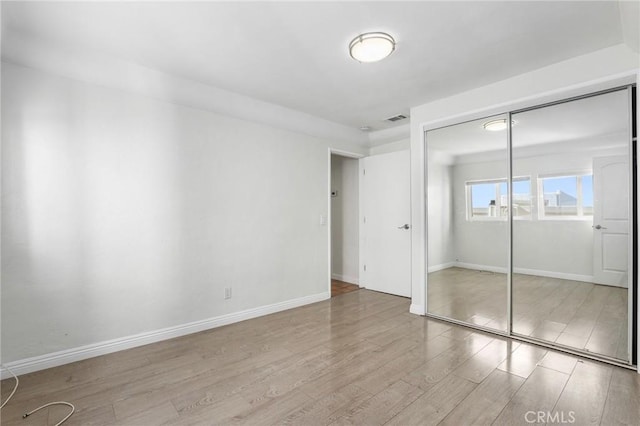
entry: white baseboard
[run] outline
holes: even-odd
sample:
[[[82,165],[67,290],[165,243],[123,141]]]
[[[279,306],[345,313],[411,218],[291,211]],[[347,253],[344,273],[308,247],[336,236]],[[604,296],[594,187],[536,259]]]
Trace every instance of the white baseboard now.
[[[436,272],[442,270],[450,268],[454,266],[456,266],[456,262],[449,262],[440,264],[437,265],[429,266],[428,271],[428,273]]]
[[[352,284],[359,285],[359,279],[354,277],[347,276],[345,275],[332,273],[330,278],[337,280],[345,282]]]
[[[522,268],[514,268],[514,273],[522,274],[527,275],[533,275],[554,278],[577,281],[592,283],[594,282],[593,276],[587,275],[575,274],[541,270],[537,270]]]
[[[242,311],[180,325],[120,338],[56,352],[11,362],[4,364],[16,374],[20,375],[66,364],[90,358],[140,346],[190,334],[246,320],[309,304],[325,300],[330,298],[330,292],[321,293]],[[2,380],[12,376],[4,369],[1,373]]]
[[[487,265],[474,264],[462,262],[454,262],[452,266],[465,269],[469,269],[473,270],[493,272],[500,273],[507,273],[507,267],[502,267]]]
[[[593,283],[593,276],[587,275],[575,274],[551,271],[523,268],[514,268],[514,273],[528,275],[541,276],[545,277]],[[472,264],[461,262],[454,262],[453,266],[468,269],[501,273],[507,273],[507,268],[487,265]]]
[[[418,315],[425,315],[425,310],[424,305],[420,305],[412,303],[410,306],[410,313]]]

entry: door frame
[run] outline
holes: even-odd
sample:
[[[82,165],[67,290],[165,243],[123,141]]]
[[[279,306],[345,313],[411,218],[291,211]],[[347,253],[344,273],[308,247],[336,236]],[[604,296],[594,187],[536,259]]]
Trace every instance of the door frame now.
[[[332,267],[332,222],[331,205],[332,201],[331,192],[332,179],[331,178],[332,166],[331,155],[337,155],[358,160],[363,158],[367,155],[328,147],[327,166],[327,225],[328,247],[327,251],[328,271],[328,276],[327,289],[330,299],[331,297]],[[358,196],[358,207],[359,205],[358,217],[360,217],[362,206],[362,197],[360,189],[361,185],[361,178],[359,172],[358,177],[358,185],[359,189]]]
[[[640,336],[640,313],[634,310],[634,300],[640,302],[640,295],[634,284],[635,266],[634,259],[640,259],[640,250],[635,247],[633,240],[640,217],[633,216],[635,196],[640,190],[634,181],[636,174],[634,162],[629,160],[629,236],[628,310],[628,361],[619,360],[602,355],[596,355],[573,348],[519,335],[512,331],[513,318],[512,305],[512,234],[513,218],[509,215],[508,246],[508,267],[507,280],[508,284],[507,305],[507,328],[506,332],[472,324],[428,313],[428,203],[427,189],[428,185],[427,140],[427,132],[433,130],[490,116],[503,114],[507,116],[507,135],[508,141],[507,152],[508,196],[510,204],[512,171],[512,114],[518,113],[617,91],[627,90],[629,99],[629,117],[630,121],[628,143],[629,158],[632,160],[633,148],[637,141],[633,137],[633,117],[632,90],[640,85],[640,73],[635,80],[602,86],[583,86],[578,94],[571,91],[544,96],[491,107],[425,123],[420,126],[420,153],[422,181],[424,186],[422,207],[424,214],[422,218],[424,228],[421,233],[423,260],[420,273],[423,278],[421,288],[422,294],[423,312],[411,309],[411,313],[420,313],[427,317],[433,318],[525,342],[620,366],[640,371],[637,364],[634,365],[634,355],[638,356]],[[640,100],[636,98],[636,105],[640,104]],[[636,114],[640,117],[640,111],[636,110]],[[638,176],[638,185],[640,185],[640,174]]]

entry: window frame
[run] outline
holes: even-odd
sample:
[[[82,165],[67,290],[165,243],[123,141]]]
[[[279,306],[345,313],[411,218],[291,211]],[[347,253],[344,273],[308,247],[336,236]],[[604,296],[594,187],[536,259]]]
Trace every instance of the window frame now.
[[[485,221],[494,222],[508,221],[510,209],[508,209],[509,214],[502,216],[503,215],[493,216],[475,216],[473,213],[473,204],[472,189],[473,185],[484,184],[494,184],[495,188],[495,198],[497,211],[502,211],[502,196],[500,190],[500,184],[508,184],[508,179],[504,178],[495,178],[493,179],[486,179],[465,181],[466,220],[472,222],[476,221],[481,222]],[[529,192],[531,208],[530,214],[525,216],[513,216],[513,220],[532,220],[534,208],[533,205],[532,180],[531,176],[519,176],[512,179],[513,182],[522,181],[529,181]]]
[[[541,174],[537,176],[538,205],[537,212],[538,220],[545,221],[593,221],[593,213],[590,215],[584,215],[584,199],[582,178],[586,176],[591,176],[593,182],[593,170],[579,170],[577,171],[569,171],[546,174]],[[551,216],[545,214],[544,195],[544,187],[543,183],[544,179],[555,178],[570,178],[572,177],[576,179],[576,215],[563,215]]]

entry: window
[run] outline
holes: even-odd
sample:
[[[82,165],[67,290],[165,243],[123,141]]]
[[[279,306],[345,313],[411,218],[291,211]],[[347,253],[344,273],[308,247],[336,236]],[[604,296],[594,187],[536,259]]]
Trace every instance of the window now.
[[[470,219],[481,218],[486,218],[497,217],[496,190],[497,183],[467,183],[468,192],[470,200],[471,209],[470,210]]]
[[[512,198],[513,214],[514,218],[531,218],[532,210],[531,182],[529,178],[522,178],[513,180],[512,187]]]
[[[507,183],[506,179],[491,180],[471,182],[466,182],[467,194],[467,220],[506,220],[508,211],[508,196]],[[520,177],[513,180],[512,210],[514,218],[531,218],[531,186],[529,177]]]
[[[539,184],[541,199],[539,210],[539,214],[541,218],[552,219],[575,218],[589,218],[593,216],[593,176],[590,174],[578,174],[543,177],[539,178]]]

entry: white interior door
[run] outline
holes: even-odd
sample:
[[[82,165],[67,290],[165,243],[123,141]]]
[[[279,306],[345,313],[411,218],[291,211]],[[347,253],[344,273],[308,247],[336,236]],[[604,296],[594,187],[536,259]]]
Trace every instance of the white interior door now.
[[[411,252],[410,229],[410,155],[408,150],[367,157],[363,159],[364,172],[363,177],[363,216],[364,244],[362,282],[366,288],[373,290],[407,297],[411,297],[410,258]]]
[[[625,155],[593,158],[594,221],[594,282],[603,284],[628,288],[629,226],[629,160]]]

